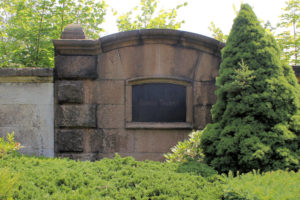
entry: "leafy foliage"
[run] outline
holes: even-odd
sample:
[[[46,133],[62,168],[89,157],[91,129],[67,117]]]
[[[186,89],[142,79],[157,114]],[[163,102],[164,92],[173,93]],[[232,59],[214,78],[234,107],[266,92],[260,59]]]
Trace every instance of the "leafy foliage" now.
[[[141,0],[139,6],[137,6],[133,9],[135,13],[140,13],[133,17],[132,18],[133,12],[131,11],[119,16],[117,22],[118,30],[123,31],[139,29],[161,28],[174,29],[179,29],[184,21],[176,21],[177,15],[177,11],[182,7],[187,5],[187,2],[179,5],[175,8],[166,11],[162,9],[158,11],[156,10],[157,8],[158,0]]]
[[[83,0],[79,1],[71,0],[33,0],[29,1],[25,0],[2,0],[0,3],[0,67],[53,67],[54,61],[53,47],[52,40],[59,38],[64,28],[68,24],[75,23],[82,24],[88,37],[95,38],[99,37],[100,32],[104,30],[100,26],[106,13],[106,5],[103,0]]]
[[[9,153],[11,153],[17,151],[22,148],[22,147],[19,142],[15,142],[14,137],[14,133],[13,131],[10,135],[9,132],[6,137],[6,139],[1,137],[0,138],[0,158]]]
[[[224,34],[222,30],[213,23],[215,22],[211,22],[210,26],[208,28],[212,33],[212,37],[224,43],[227,41],[228,35]]]
[[[202,162],[204,155],[201,148],[200,147],[200,140],[202,133],[202,131],[198,130],[199,131],[194,131],[189,135],[189,139],[182,142],[179,142],[176,146],[171,149],[172,152],[164,155],[168,163],[169,162],[185,162],[189,160],[194,160]]]
[[[222,56],[223,60],[220,67],[220,75],[217,79],[216,84],[218,86],[217,93],[218,99],[212,110],[213,124],[209,124],[204,130],[201,140],[201,146],[205,155],[204,160],[220,172],[234,171],[247,172],[253,169],[260,169],[264,171],[289,168],[295,170],[299,169],[300,163],[300,152],[299,147],[300,141],[299,88],[297,81],[291,67],[281,65],[280,58],[280,51],[274,39],[260,24],[250,6],[246,4],[243,4],[234,22],[232,29],[228,38],[226,46],[222,51]]]
[[[278,23],[277,27],[280,31],[280,33],[276,36],[277,40],[279,43],[281,48],[284,53],[282,58],[288,63],[290,63],[294,65],[299,65],[300,63],[300,36],[298,32],[298,31],[300,27],[300,0],[290,0],[286,2],[286,7],[282,10],[284,10],[283,14],[280,17],[280,23]]]

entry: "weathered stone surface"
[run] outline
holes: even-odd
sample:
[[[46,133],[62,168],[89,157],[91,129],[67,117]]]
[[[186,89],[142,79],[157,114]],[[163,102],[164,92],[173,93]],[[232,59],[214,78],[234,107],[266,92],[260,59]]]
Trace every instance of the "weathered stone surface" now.
[[[199,53],[196,50],[186,49],[183,48],[160,44],[148,44],[141,46],[133,46],[111,51],[104,54],[99,57],[99,73],[100,78],[111,79],[130,78],[134,77],[149,76],[175,76],[184,77],[192,79],[194,75],[195,64],[196,66]]]
[[[157,75],[164,74],[171,76],[183,77],[192,80],[194,75],[194,71],[197,61],[199,54],[197,51],[180,47],[173,48],[175,47],[172,46],[164,45],[160,45],[159,48],[159,54],[160,52],[159,61],[159,65],[157,66],[156,73]],[[162,69],[165,70],[161,74]]]
[[[70,24],[66,26],[61,36],[61,39],[85,39],[85,37],[82,27],[78,24]]]
[[[182,141],[184,136],[183,132],[190,132],[190,130],[181,131],[179,130],[146,130],[140,131],[136,130],[134,134],[135,134],[135,148],[134,152],[137,153],[164,153],[169,152],[171,147],[175,146],[178,142],[178,141]]]
[[[97,87],[96,93],[94,95],[96,99],[96,103],[101,104],[119,104],[123,105],[125,100],[124,97],[124,92],[125,88],[124,85],[124,81],[116,80],[102,80],[98,82],[96,87]]]
[[[216,103],[217,99],[217,97],[215,93],[216,89],[215,82],[213,81],[209,81],[211,82],[195,82],[194,85],[194,104],[199,105],[212,105]]]
[[[111,51],[104,53],[98,56],[98,66],[99,78],[102,79],[124,79],[125,77],[125,70],[122,65],[121,60],[120,54],[118,49]]]
[[[55,58],[56,77],[60,78],[71,79],[93,79],[97,78],[97,56],[65,56],[57,55]]]
[[[124,109],[125,109],[124,105],[99,105],[98,107],[97,114],[97,118],[98,122],[97,123],[99,128],[124,128]]]
[[[57,140],[57,146],[58,152],[83,152],[83,139],[84,131],[82,130],[78,130],[70,129],[68,130],[57,130],[56,134]]]
[[[127,134],[127,132],[123,129],[103,129],[103,153],[125,152],[133,152],[134,150],[134,134]]]
[[[202,53],[199,58],[198,61],[197,66],[195,70],[195,81],[210,81],[215,80],[215,79],[218,75],[219,67],[221,60],[221,58],[206,53]]]
[[[212,106],[211,105],[208,105],[204,106],[195,106],[194,109],[194,128],[197,129],[202,129],[206,126],[205,125],[212,122],[212,118],[211,113],[210,111]]]
[[[83,82],[81,81],[59,81],[57,85],[57,95],[59,103],[83,103],[84,95]]]
[[[186,49],[167,45],[157,44],[149,44],[145,45],[136,47],[128,47],[119,49],[119,53],[123,69],[123,75],[126,78],[138,77],[149,76],[171,76],[184,77],[190,79],[192,79],[194,75],[194,69],[197,62],[198,56],[198,52],[194,50]],[[111,62],[106,62],[103,68],[115,69],[111,66]],[[100,76],[106,76],[104,74]],[[115,70],[118,71],[118,69]]]
[[[125,89],[124,82],[126,81],[120,80],[99,80],[101,81],[95,80],[85,80],[84,83],[84,103],[95,104],[108,104],[123,105],[125,100],[124,97]]]
[[[36,128],[53,126],[53,105],[45,105],[23,104],[0,104],[0,127],[36,127]]]
[[[53,83],[0,83],[0,104],[26,104],[47,105],[53,105],[53,95],[54,91],[53,87]]]
[[[22,153],[29,155],[43,156],[52,157],[54,156],[54,129],[53,124],[52,126],[46,127],[47,126],[38,128],[34,127],[0,127],[0,137],[6,137],[7,133],[9,133],[14,132],[15,140],[15,141],[20,142],[23,147],[20,151]]]
[[[31,68],[27,67],[29,68],[0,68],[0,77],[18,76],[28,76],[45,77],[52,77],[53,75],[53,69],[51,68]]]
[[[57,106],[56,112],[56,116],[55,120],[58,127],[81,127],[92,128],[96,127],[96,105],[89,105],[85,104],[87,105],[63,105]]]
[[[84,141],[84,152],[89,152],[96,153],[103,152],[103,133],[102,129],[86,129],[85,128],[83,137]]]

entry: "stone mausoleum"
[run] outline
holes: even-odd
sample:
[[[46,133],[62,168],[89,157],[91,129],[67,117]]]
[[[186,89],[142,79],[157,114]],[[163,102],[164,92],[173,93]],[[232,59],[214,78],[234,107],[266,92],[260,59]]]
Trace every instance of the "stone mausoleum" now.
[[[196,34],[173,30],[138,30],[114,34],[95,40],[87,40],[80,26],[72,25],[66,28],[62,35],[60,40],[54,40],[55,52],[55,90],[55,152],[58,156],[89,159],[93,160],[105,157],[112,157],[117,152],[122,156],[132,156],[139,160],[149,159],[154,160],[163,160],[162,155],[167,152],[179,141],[185,139],[192,129],[202,129],[210,120],[210,108],[216,102],[215,89],[215,79],[217,75],[220,62],[220,50],[224,45],[216,40]]]
[[[53,41],[55,49],[55,69],[0,69],[0,136],[4,136],[8,132],[15,131],[16,140],[20,141],[24,147],[21,151],[26,154],[67,157],[83,160],[96,160],[106,157],[113,157],[115,153],[125,156],[132,156],[139,160],[163,160],[163,154],[168,152],[179,141],[186,139],[188,134],[194,129],[203,129],[211,120],[210,109],[216,101],[215,90],[215,82],[221,60],[220,51],[225,45],[221,42],[198,34],[174,30],[165,30],[159,29],[130,31],[109,35],[96,40],[86,39],[82,28],[78,25],[68,25],[62,34],[61,39]]]

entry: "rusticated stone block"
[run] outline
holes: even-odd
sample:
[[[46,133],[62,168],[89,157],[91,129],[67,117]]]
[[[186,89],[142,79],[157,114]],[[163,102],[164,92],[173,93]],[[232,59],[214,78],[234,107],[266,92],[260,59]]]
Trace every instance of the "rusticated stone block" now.
[[[210,81],[208,82],[196,82],[195,81],[193,91],[194,89],[194,103],[197,105],[211,105],[215,104],[217,100],[217,96],[215,94],[216,88],[215,83],[214,81]]]
[[[83,130],[58,130],[56,134],[57,138],[58,139],[56,139],[58,147],[57,145],[58,152],[83,152],[83,136],[84,134]]]
[[[84,132],[84,151],[87,152],[98,153],[103,151],[103,133],[102,129],[85,129]]]
[[[93,79],[97,78],[97,56],[65,56],[57,55],[55,58],[56,77],[60,78],[71,79]]]
[[[197,129],[203,129],[207,124],[212,122],[212,118],[210,110],[211,110],[212,106],[211,105],[207,105],[205,106],[195,106],[194,109],[194,128]]]
[[[62,106],[57,106],[56,113],[56,125],[59,127],[78,127],[95,128],[96,126],[96,105],[60,105]]]
[[[59,82],[57,86],[57,94],[59,103],[83,103],[84,94],[83,83],[80,81],[61,81],[63,82]]]

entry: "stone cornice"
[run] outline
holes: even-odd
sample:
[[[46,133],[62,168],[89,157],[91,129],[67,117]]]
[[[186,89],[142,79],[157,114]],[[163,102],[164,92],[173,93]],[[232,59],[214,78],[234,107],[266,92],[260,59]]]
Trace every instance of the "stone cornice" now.
[[[225,45],[225,44],[217,40],[199,34],[183,31],[174,30],[168,29],[144,29],[142,30],[137,30],[122,32],[110,35],[100,38],[102,50],[104,52],[124,47],[140,45],[147,44],[163,44],[172,45],[180,47],[189,48],[207,52],[212,54],[219,55],[221,50]]]
[[[55,52],[56,54],[65,55],[96,55],[100,53],[101,53],[101,49],[100,40],[95,40],[77,39],[64,39],[60,40],[53,40],[53,43],[55,48]]]

